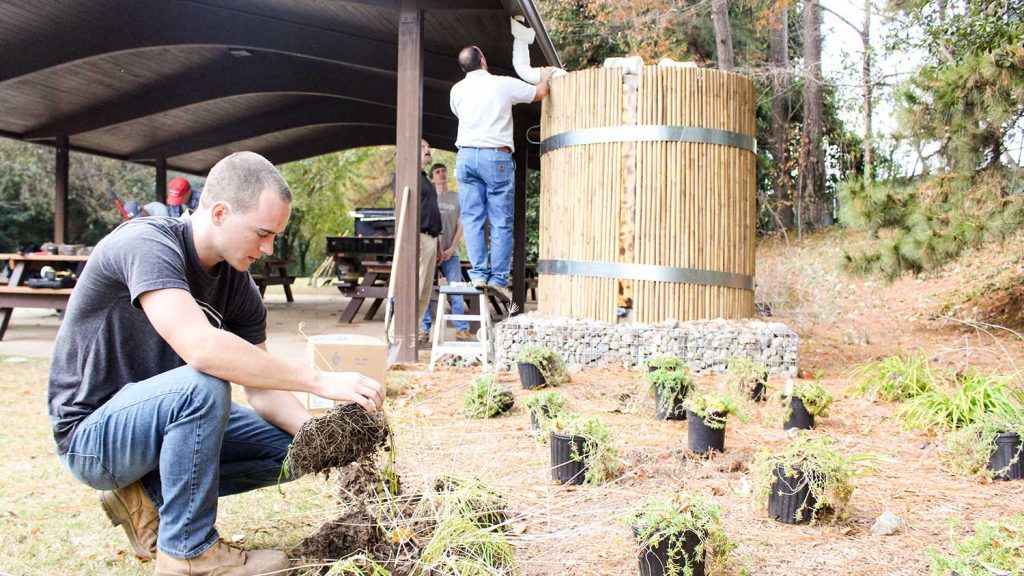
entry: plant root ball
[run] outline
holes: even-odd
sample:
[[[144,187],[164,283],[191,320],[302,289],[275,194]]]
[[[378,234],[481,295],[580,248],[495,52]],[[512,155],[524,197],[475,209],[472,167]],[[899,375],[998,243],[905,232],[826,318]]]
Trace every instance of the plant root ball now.
[[[311,419],[304,424],[294,438],[288,457],[289,467],[306,475],[341,467],[376,453],[387,441],[389,429],[383,413],[369,414],[357,404],[343,404],[335,407],[325,414]]]

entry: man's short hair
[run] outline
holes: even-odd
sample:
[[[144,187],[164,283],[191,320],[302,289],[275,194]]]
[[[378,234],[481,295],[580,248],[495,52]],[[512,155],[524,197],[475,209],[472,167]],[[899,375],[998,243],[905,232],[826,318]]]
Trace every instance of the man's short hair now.
[[[284,178],[273,164],[257,153],[245,151],[231,154],[218,162],[210,171],[207,177],[200,201],[202,207],[207,208],[219,201],[225,201],[234,209],[246,214],[255,206],[261,192],[271,190],[279,196],[281,200],[291,203],[292,193]]]
[[[434,163],[430,168],[428,172],[429,174],[433,174],[434,171],[440,168],[445,168],[447,171],[447,168],[445,164],[441,163]]]
[[[468,46],[461,50],[458,57],[459,64],[462,70],[467,73],[477,70],[481,68],[483,55],[481,50],[475,46]]]

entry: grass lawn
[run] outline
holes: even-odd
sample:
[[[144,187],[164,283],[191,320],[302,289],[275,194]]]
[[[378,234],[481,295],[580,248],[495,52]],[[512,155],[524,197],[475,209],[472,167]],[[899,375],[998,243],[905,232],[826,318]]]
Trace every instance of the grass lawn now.
[[[154,563],[142,563],[134,557],[121,528],[111,526],[100,506],[95,491],[77,482],[64,468],[56,454],[46,410],[47,360],[34,358],[19,363],[0,356],[0,445],[8,450],[6,457],[0,461],[0,574],[21,575],[152,575]],[[281,492],[273,488],[221,499],[218,528],[223,538],[238,540],[246,547],[291,548],[320,524],[332,499],[326,495],[330,484],[321,478],[306,477],[282,486]]]

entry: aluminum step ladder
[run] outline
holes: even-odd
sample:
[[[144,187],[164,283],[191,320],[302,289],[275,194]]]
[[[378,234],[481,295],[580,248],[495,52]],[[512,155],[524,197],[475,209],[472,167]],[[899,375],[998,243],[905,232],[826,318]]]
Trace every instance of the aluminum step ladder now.
[[[432,329],[432,347],[429,368],[433,372],[437,359],[446,354],[467,358],[476,358],[480,360],[484,371],[488,371],[493,358],[493,332],[486,289],[474,287],[469,283],[453,283],[439,287],[439,297]],[[476,341],[445,340],[447,323],[462,320],[480,322]],[[475,296],[479,299],[478,314],[452,314],[447,312],[447,306],[451,297],[463,298],[467,296]]]

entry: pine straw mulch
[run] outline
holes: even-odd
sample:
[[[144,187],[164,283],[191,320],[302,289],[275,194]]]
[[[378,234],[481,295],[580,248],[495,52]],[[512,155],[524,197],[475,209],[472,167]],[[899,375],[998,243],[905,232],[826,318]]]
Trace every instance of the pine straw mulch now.
[[[867,452],[883,456],[876,469],[856,479],[850,519],[802,526],[783,525],[767,518],[766,504],[749,498],[749,466],[758,447],[781,448],[789,439],[781,427],[781,409],[764,403],[752,410],[750,424],[729,420],[725,453],[704,460],[686,452],[686,422],[656,422],[645,409],[639,372],[625,369],[593,369],[575,373],[570,384],[559,389],[568,399],[569,409],[599,415],[614,432],[622,463],[622,475],[601,486],[560,486],[549,481],[549,446],[531,434],[528,413],[520,406],[528,392],[520,388],[514,375],[504,373],[500,379],[515,391],[517,408],[508,416],[489,420],[468,420],[460,415],[462,392],[478,371],[454,369],[436,373],[412,373],[400,396],[388,408],[397,448],[396,463],[404,485],[429,486],[439,475],[473,474],[506,499],[512,516],[507,524],[521,574],[628,574],[636,572],[636,551],[628,527],[618,520],[648,495],[667,495],[684,490],[706,496],[723,507],[725,527],[736,544],[731,573],[766,574],[927,574],[927,549],[931,546],[948,549],[948,519],[957,519],[966,529],[978,519],[994,520],[1024,513],[1024,482],[983,483],[950,475],[938,466],[939,441],[924,434],[903,432],[889,417],[896,407],[850,397],[841,391],[847,382],[842,375],[826,375],[823,384],[838,397],[831,417],[822,420],[814,434],[830,434],[846,452]],[[907,525],[901,533],[881,538],[870,535],[871,524],[886,509],[901,517]],[[704,377],[706,386],[721,385],[719,377]],[[348,518],[348,525],[366,524],[363,516]],[[777,390],[784,382],[773,376],[770,382]]]

